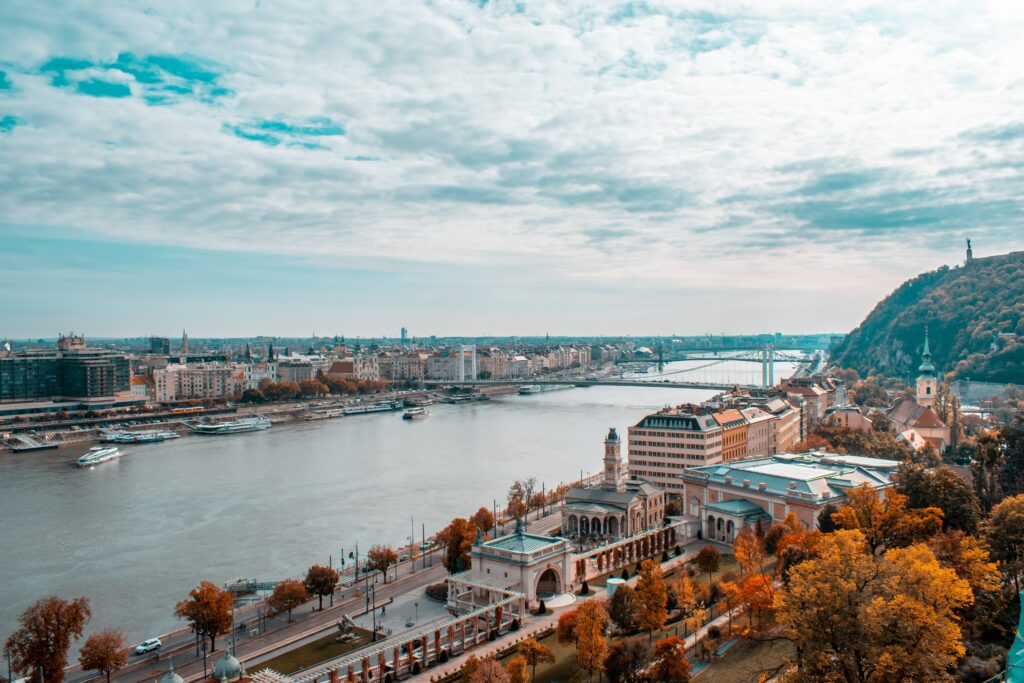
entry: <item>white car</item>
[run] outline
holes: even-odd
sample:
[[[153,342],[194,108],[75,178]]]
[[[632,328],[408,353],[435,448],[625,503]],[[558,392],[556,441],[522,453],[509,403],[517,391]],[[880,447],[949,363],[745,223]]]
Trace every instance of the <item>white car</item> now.
[[[152,638],[142,642],[134,648],[134,654],[144,654],[161,648],[162,644],[159,638]]]

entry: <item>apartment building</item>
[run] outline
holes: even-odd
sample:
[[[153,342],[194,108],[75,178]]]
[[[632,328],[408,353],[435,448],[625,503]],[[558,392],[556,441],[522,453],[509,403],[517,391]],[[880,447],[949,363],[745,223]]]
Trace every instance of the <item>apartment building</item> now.
[[[628,429],[629,472],[631,476],[643,478],[672,492],[682,493],[680,474],[689,467],[721,463],[723,456],[723,429],[713,416],[699,413],[695,406],[682,406],[675,408],[667,408],[647,416]]]

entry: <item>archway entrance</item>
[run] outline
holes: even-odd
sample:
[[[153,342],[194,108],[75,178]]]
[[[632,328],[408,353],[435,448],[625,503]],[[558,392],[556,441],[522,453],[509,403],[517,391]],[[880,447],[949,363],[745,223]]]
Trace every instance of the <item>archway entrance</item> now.
[[[553,568],[548,568],[538,577],[536,589],[536,594],[539,599],[545,599],[562,592],[562,588],[560,578],[557,572]]]

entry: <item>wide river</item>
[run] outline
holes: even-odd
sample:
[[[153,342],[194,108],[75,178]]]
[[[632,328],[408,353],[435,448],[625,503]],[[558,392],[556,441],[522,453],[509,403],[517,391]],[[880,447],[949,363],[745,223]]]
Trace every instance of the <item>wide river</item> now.
[[[705,399],[712,392],[668,388],[590,387],[525,396],[511,395],[478,404],[430,406],[430,418],[409,422],[390,412],[311,422],[281,423],[266,431],[222,437],[188,436],[162,444],[122,446],[122,459],[79,471],[72,462],[87,446],[21,454],[0,453],[0,641],[15,628],[18,613],[44,595],[90,598],[94,615],[87,631],[110,626],[122,629],[133,642],[182,626],[173,614],[174,604],[203,578],[219,583],[237,577],[278,578],[297,575],[314,563],[338,562],[339,552],[376,543],[405,544],[413,518],[417,539],[424,523],[428,535],[496,498],[501,501],[513,479],[533,476],[550,487],[600,469],[604,436],[612,425],[622,434],[645,414],[666,405]],[[760,365],[734,362],[701,380],[749,382],[759,377]],[[776,364],[777,378],[790,374],[792,366]],[[698,363],[667,367],[671,371]]]

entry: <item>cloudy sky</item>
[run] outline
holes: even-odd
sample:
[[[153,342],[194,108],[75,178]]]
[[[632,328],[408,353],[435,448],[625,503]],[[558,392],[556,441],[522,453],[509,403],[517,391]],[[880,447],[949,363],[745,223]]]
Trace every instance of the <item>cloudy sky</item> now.
[[[138,2],[58,2],[5,0],[0,6],[0,337],[50,336],[69,328],[95,335],[174,333],[186,326],[193,336],[268,334],[393,335],[404,324],[415,334],[688,334],[753,331],[843,331],[857,324],[878,300],[910,275],[961,260],[964,236],[973,238],[977,256],[1024,248],[1024,3],[1014,2],[648,2],[453,0]]]

